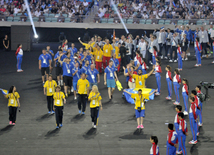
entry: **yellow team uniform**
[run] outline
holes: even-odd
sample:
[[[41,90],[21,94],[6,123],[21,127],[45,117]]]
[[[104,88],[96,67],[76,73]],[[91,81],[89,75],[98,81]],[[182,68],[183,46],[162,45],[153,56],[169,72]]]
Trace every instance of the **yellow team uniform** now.
[[[143,102],[144,96],[142,93],[139,97],[139,94],[131,94],[131,99],[132,97],[135,101],[135,109],[138,110],[138,107],[141,107],[141,110],[144,110],[145,108],[145,106]]]
[[[6,95],[6,98],[8,98],[8,108],[10,106],[14,107],[18,107],[17,99],[21,98],[20,97],[18,93],[19,92],[14,92],[16,93],[10,93]]]
[[[90,85],[88,80],[86,78],[85,80],[79,79],[77,83],[78,89],[78,93],[81,94],[87,94],[87,89],[88,89]]]
[[[88,48],[92,47],[92,49],[95,44],[95,42],[94,42],[90,44],[84,43],[81,44],[86,47],[84,48],[86,49],[90,49]]]
[[[102,98],[100,94],[101,93],[97,93],[97,94],[94,92],[90,92],[89,97],[87,98],[92,99],[90,102],[90,108],[95,108],[101,106],[99,105],[100,101],[100,100],[102,100]]]
[[[105,44],[103,47],[104,55],[105,57],[109,57],[113,56],[111,55],[113,48],[111,44],[107,44],[109,45]]]
[[[134,87],[139,88],[145,88],[145,81],[148,77],[148,75],[147,74],[139,76],[140,75],[133,74],[132,77],[133,78],[135,79],[135,84],[136,86]]]
[[[116,57],[117,59],[121,58],[120,51],[119,53],[119,49],[116,45],[115,47],[115,51]]]
[[[54,106],[63,106],[63,100],[65,97],[64,93],[60,91],[61,92],[55,92],[53,95],[54,102]]]
[[[98,62],[102,62],[103,52],[100,48],[99,52],[96,48],[95,55],[95,61]]]
[[[56,81],[55,80],[49,81],[50,80],[46,81],[43,87],[47,88],[46,89],[47,94],[45,95],[49,96],[53,96],[53,95],[55,92],[55,88],[57,85]]]

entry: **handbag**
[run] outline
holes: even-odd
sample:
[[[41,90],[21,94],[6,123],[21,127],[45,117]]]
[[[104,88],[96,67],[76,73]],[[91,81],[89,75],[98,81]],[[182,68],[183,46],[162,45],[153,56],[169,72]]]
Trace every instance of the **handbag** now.
[[[138,112],[141,112],[141,107],[139,107],[137,108]]]

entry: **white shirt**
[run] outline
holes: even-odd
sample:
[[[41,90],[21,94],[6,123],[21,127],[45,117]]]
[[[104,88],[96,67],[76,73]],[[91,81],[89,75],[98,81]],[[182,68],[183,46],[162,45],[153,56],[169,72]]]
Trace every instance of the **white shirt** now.
[[[139,42],[138,46],[140,49],[140,51],[145,51],[146,49],[146,45],[145,41],[143,42]]]
[[[14,14],[18,14],[16,13],[20,12],[20,9],[18,8],[14,8]]]
[[[84,7],[85,6],[88,6],[88,2],[83,2]]]
[[[163,33],[159,32],[158,43],[162,43],[161,38],[161,34]]]
[[[35,16],[38,17],[41,15],[40,11],[35,11]]]
[[[98,10],[104,14],[106,11],[106,9],[104,7],[103,9],[101,8]]]
[[[23,50],[21,48],[18,54],[20,55],[23,55]]]
[[[212,28],[211,30],[210,28],[209,33],[212,39],[214,36],[214,30]]]
[[[153,50],[153,45],[154,41],[151,41],[150,47],[149,48],[149,52],[151,53],[155,52]]]

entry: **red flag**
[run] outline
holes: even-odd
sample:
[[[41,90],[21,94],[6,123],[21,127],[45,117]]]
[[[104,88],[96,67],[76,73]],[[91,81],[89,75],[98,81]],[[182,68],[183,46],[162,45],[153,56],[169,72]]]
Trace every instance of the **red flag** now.
[[[113,35],[113,40],[116,39],[115,33],[115,29],[114,28]]]

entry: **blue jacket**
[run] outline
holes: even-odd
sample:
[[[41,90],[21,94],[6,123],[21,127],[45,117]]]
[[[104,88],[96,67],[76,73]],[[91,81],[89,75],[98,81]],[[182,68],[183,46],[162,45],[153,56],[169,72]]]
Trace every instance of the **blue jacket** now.
[[[189,41],[195,41],[193,39],[192,30],[190,28],[189,31],[184,30],[184,34],[185,33],[188,40]],[[179,32],[177,33],[182,34],[183,30],[177,29],[176,28],[176,32]]]

